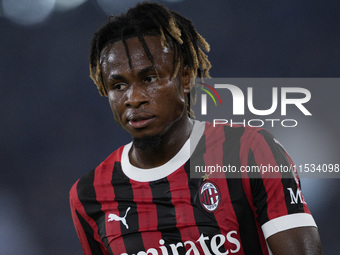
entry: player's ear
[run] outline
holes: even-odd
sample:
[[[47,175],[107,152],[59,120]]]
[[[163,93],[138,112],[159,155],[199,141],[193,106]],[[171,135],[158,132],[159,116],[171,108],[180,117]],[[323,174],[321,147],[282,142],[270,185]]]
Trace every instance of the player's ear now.
[[[186,94],[190,93],[191,87],[191,71],[189,67],[188,66],[184,66],[181,71],[181,77],[183,89],[184,94]]]

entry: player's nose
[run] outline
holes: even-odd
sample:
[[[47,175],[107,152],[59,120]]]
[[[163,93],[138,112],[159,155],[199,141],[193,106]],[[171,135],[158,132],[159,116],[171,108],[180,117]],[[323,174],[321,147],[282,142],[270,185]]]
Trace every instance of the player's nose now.
[[[135,83],[133,83],[129,88],[126,94],[125,106],[128,107],[138,108],[139,107],[144,104],[148,103],[148,99],[146,90],[145,85],[137,82]]]

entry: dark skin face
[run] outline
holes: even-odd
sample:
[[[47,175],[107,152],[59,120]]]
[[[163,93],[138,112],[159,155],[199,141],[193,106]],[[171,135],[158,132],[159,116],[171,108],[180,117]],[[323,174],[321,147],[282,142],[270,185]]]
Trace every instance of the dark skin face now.
[[[109,102],[116,122],[120,125],[135,138],[139,138],[159,136],[162,137],[160,147],[152,151],[142,150],[133,145],[130,153],[130,161],[135,165],[144,168],[148,168],[160,165],[166,162],[178,152],[189,136],[192,127],[192,123],[188,116],[186,108],[186,101],[187,95],[190,91],[190,73],[188,68],[182,68],[177,77],[173,78],[173,52],[171,48],[162,49],[159,36],[146,36],[145,40],[153,56],[156,70],[152,66],[139,39],[135,37],[126,40],[131,59],[132,68],[130,68],[123,43],[120,41],[105,47],[101,54],[101,67],[103,80],[108,93]]]

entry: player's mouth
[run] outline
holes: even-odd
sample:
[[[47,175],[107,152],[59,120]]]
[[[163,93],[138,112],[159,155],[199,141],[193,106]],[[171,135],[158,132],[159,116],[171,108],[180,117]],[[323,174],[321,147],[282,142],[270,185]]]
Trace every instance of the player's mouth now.
[[[137,129],[144,128],[150,124],[155,118],[155,116],[149,114],[143,113],[139,114],[133,115],[130,115],[128,118],[128,124],[133,128]]]

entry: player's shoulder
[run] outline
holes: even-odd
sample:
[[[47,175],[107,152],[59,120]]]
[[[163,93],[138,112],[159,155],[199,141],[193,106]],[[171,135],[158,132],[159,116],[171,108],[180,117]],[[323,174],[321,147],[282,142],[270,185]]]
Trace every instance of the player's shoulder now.
[[[251,137],[255,139],[258,138],[264,138],[265,140],[269,139],[273,139],[274,137],[274,135],[268,130],[264,128],[259,127],[245,126],[245,129],[244,134]]]
[[[71,188],[70,193],[70,197],[71,199],[76,196],[83,196],[84,194],[92,184],[93,182],[94,173],[95,169],[92,169],[92,170],[88,172],[82,176],[75,182]]]
[[[285,150],[281,143],[278,140],[271,132],[264,128],[260,127],[255,127],[247,125],[227,124],[219,125],[215,125],[212,123],[207,122],[205,128],[205,132],[206,136],[210,139],[214,141],[223,140],[227,141],[232,144],[240,144],[244,148],[252,148],[257,150],[268,147],[268,144],[272,148],[281,147]]]
[[[121,162],[121,156],[124,146],[122,146],[116,150],[112,153],[103,161],[95,168],[88,172],[82,176],[75,182],[71,188],[70,193],[70,195],[73,194],[77,193],[78,195],[84,191],[89,190],[88,188],[93,186],[95,176],[99,176],[103,174],[104,172],[108,171],[112,172],[114,170],[114,166],[117,162]]]
[[[103,161],[98,165],[95,169],[96,172],[101,171],[112,170],[115,163],[117,162],[121,162],[121,158],[123,150],[125,145],[123,145],[112,153]]]
[[[284,148],[282,145],[274,135],[273,133],[266,129],[257,127],[246,126],[245,129],[243,137],[244,143],[249,144],[250,147],[255,147],[258,149],[269,146],[273,149],[277,147],[277,146]]]
[[[255,127],[247,125],[233,124],[234,125],[228,124],[219,124],[207,122],[206,123],[205,129],[206,127],[205,133],[210,133],[214,135],[216,135],[223,132],[225,135],[230,136],[238,136],[249,137],[250,139],[254,139],[257,137],[265,136],[266,137],[273,137],[272,133],[269,131],[263,128],[259,127]]]

